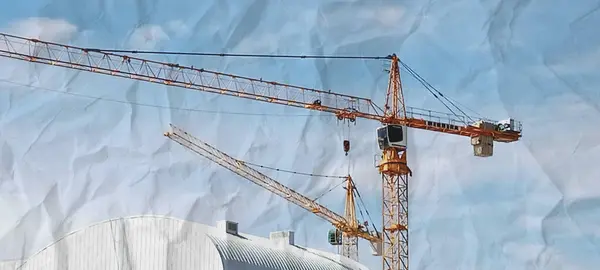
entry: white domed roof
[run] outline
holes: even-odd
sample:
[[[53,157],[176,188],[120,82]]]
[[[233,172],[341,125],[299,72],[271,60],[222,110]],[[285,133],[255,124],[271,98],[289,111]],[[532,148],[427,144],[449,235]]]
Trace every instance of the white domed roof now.
[[[99,270],[142,269],[146,270],[161,269],[215,269],[308,269],[312,270],[331,269],[367,269],[365,266],[339,255],[274,241],[270,239],[244,234],[227,234],[225,229],[168,217],[156,216],[137,216],[104,221],[69,234],[26,260],[16,269],[29,270],[74,269]]]

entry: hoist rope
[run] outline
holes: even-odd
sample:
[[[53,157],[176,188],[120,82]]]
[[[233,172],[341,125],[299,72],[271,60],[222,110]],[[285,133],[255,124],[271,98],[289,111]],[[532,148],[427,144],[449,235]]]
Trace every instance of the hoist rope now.
[[[343,181],[332,187],[328,190],[324,192],[320,195],[316,197],[313,201],[317,201],[318,200],[328,193],[332,191],[336,188],[345,183],[348,179],[347,178],[343,180]]]
[[[283,54],[255,54],[233,53],[221,53],[199,52],[164,51],[136,50],[98,49],[100,48],[86,48],[86,50],[91,51],[110,53],[120,53],[143,54],[170,55],[204,56],[227,57],[238,57],[261,58],[282,58],[305,59],[332,59],[365,60],[379,60],[390,59],[392,56],[365,56],[321,55],[305,55]]]
[[[375,228],[374,222],[368,210],[367,209],[366,205],[363,200],[358,190],[358,189],[355,188],[355,193],[356,191],[357,196],[359,199],[359,201],[363,206],[365,210],[367,216],[371,223],[371,225],[376,232],[378,232],[376,226]]]
[[[262,165],[257,164],[245,161],[241,161],[248,165],[276,171],[280,172],[284,172],[294,174],[308,176],[315,177],[334,178],[346,178],[346,176],[341,176],[325,175],[309,173],[300,172],[288,170],[281,169]]]

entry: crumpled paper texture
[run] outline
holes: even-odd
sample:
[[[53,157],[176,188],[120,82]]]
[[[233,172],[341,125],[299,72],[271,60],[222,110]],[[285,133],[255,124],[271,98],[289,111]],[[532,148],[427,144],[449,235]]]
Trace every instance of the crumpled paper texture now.
[[[468,138],[411,129],[409,162],[414,173],[410,183],[410,269],[595,269],[599,263],[600,219],[599,205],[600,115],[599,41],[600,1],[532,1],[528,0],[454,1],[157,1],[93,1],[55,0],[6,3],[0,11],[1,32],[87,47],[241,53],[379,55],[395,53],[440,91],[470,109],[490,119],[516,118],[524,123],[523,140],[514,144],[496,144],[492,158],[475,158]],[[380,226],[380,177],[372,164],[377,151],[374,121],[360,120],[349,129],[330,115],[250,101],[0,58],[0,260],[24,259],[67,233],[106,219],[141,214],[167,215],[211,225],[222,218],[240,222],[240,231],[263,236],[278,229],[294,229],[298,244],[335,252],[326,242],[327,223],[194,154],[162,136],[171,122],[237,158],[277,168],[324,174],[345,175],[349,167],[374,223]],[[383,105],[387,79],[385,61],[260,59],[168,56],[144,56],[153,59],[367,97]],[[335,186],[338,180],[316,178],[266,171],[269,176],[313,198]],[[406,104],[445,112],[445,108],[416,81],[403,72]],[[343,213],[344,190],[337,188],[320,201],[339,213]],[[374,270],[380,268],[380,258],[371,256],[366,242],[360,242],[360,261]],[[352,147],[349,159],[343,155],[342,139],[350,138]]]

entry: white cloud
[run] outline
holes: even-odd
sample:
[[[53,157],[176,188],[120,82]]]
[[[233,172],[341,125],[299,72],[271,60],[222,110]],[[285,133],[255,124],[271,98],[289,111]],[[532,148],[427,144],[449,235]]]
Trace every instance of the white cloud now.
[[[69,43],[75,39],[79,35],[78,27],[63,19],[55,19],[39,17],[33,17],[11,22],[7,27],[3,27],[2,32],[27,38],[34,38],[46,41],[60,43]],[[24,83],[40,80],[39,74],[30,71],[46,68],[29,63],[3,58],[0,61],[0,77],[4,79],[9,79],[12,81],[18,81]],[[54,79],[60,74],[64,74],[64,70],[52,69],[52,71],[47,73],[49,79],[47,86],[60,84],[62,83]],[[18,52],[29,53],[30,48],[20,41],[16,41],[10,49]],[[0,42],[0,49],[7,50],[5,42]],[[39,52],[43,55],[43,50]]]
[[[161,43],[170,39],[168,34],[164,30],[162,26],[158,25],[143,25],[143,26],[136,28],[130,35],[128,43],[128,46],[133,49],[148,50],[155,49],[161,45]]]
[[[77,33],[78,27],[62,19],[54,19],[33,17],[35,18],[29,18],[17,21],[9,25],[7,32],[16,35],[39,39],[47,41],[62,43],[63,42],[67,42]]]
[[[385,30],[396,30],[402,26],[401,22],[407,19],[408,14],[406,7],[396,4],[388,4],[383,6],[365,5],[361,6],[345,5],[325,11],[320,11],[318,15],[324,27],[345,27],[366,26],[373,27],[372,31],[380,27],[389,28]]]
[[[192,33],[192,29],[182,20],[174,20],[167,22],[166,27],[166,29],[171,33],[178,37],[184,37]]]
[[[345,20],[352,19],[358,19],[359,21],[376,24],[376,25],[384,27],[398,27],[401,22],[405,17],[406,13],[406,9],[404,7],[397,5],[389,5],[391,6],[383,7],[379,6],[373,7],[362,8],[357,12],[355,17],[348,17],[344,16]]]

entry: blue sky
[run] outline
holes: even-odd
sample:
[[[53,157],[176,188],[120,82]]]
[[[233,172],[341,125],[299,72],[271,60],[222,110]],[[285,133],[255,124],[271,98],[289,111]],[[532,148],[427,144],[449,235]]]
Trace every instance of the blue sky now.
[[[439,90],[482,115],[493,119],[516,118],[524,123],[524,138],[516,144],[496,144],[493,158],[474,158],[467,138],[412,130],[409,161],[415,174],[411,180],[411,266],[417,269],[592,269],[599,261],[600,222],[599,201],[600,119],[600,42],[594,26],[600,24],[599,1],[475,1],[302,1],[205,1],[202,5],[195,1],[84,1],[60,0],[11,3],[0,10],[0,29],[4,32],[91,47],[258,53],[397,55]],[[345,174],[347,161],[341,149],[345,129],[332,118],[292,108],[187,91],[108,77],[0,59],[0,131],[2,158],[0,170],[0,212],[6,213],[0,223],[0,253],[10,258],[21,254],[9,245],[26,243],[26,250],[33,251],[50,243],[53,237],[106,218],[146,213],[167,214],[209,224],[226,217],[240,222],[240,230],[263,236],[276,229],[296,229],[300,244],[331,250],[325,240],[329,225],[169,142],[162,134],[172,122],[237,158],[274,167],[326,174]],[[384,61],[233,59],[168,56],[158,59],[232,73],[369,97],[381,105],[387,81]],[[379,179],[372,162],[377,150],[374,131],[378,124],[364,119],[351,128],[351,172],[376,223],[380,224]],[[337,184],[333,181],[273,173],[272,177],[313,197]],[[407,105],[443,111],[443,106],[406,74],[404,78]],[[343,190],[338,189],[325,197],[323,203],[341,213],[343,209]],[[380,258],[370,257],[366,242],[361,242],[361,262],[377,270]],[[154,106],[132,106],[121,102],[145,103]],[[271,115],[265,116],[231,114],[239,112]],[[183,109],[162,109],[158,105]],[[98,100],[88,96],[121,101]]]

